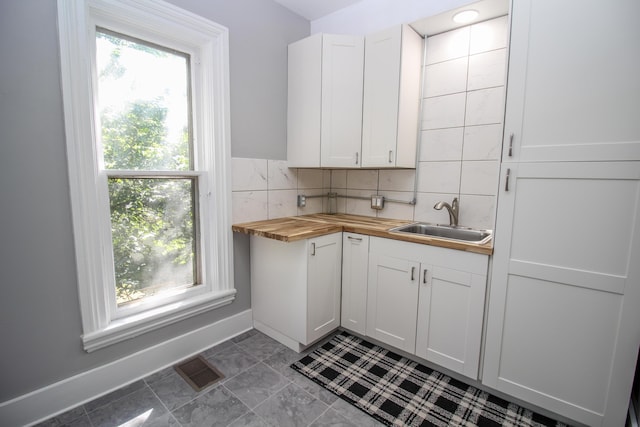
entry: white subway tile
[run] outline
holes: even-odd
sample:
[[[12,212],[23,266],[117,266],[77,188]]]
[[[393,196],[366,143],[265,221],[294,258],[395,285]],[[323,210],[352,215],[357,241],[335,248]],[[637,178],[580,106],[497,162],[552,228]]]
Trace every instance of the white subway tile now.
[[[294,168],[288,168],[287,161],[279,160],[268,160],[268,190],[293,189],[297,189],[297,170]]]
[[[499,161],[466,161],[462,163],[462,175],[460,189],[460,193],[464,194],[479,195],[496,195],[498,191],[499,169]]]
[[[507,47],[508,16],[504,16],[499,18],[498,18],[472,25],[470,29],[470,47],[469,51],[471,55],[478,53]]]
[[[479,229],[494,229],[495,222],[496,200],[496,196],[472,195],[462,194],[460,197],[460,213],[459,224],[463,226]]]
[[[464,127],[458,127],[456,128],[451,128],[422,131],[420,153],[420,161],[458,161],[462,159],[463,139]]]
[[[499,160],[501,152],[502,144],[503,126],[500,124],[492,125],[468,126],[464,130],[464,137],[463,154],[462,159],[465,161],[472,160]]]
[[[506,49],[500,49],[475,55],[469,56],[468,91],[505,85],[506,63]]]
[[[467,94],[465,126],[477,125],[502,123],[504,115],[504,87],[498,87],[496,88],[486,89],[469,92]]]
[[[325,191],[328,192],[331,186],[331,170],[323,170],[323,190],[327,190]]]
[[[331,184],[330,186],[333,192],[337,189],[347,189],[347,170],[331,170]]]
[[[322,189],[324,181],[323,170],[317,169],[298,169],[297,176],[298,174],[298,189]]]
[[[448,95],[425,99],[423,103],[423,107],[422,130],[445,128],[464,126],[465,111],[466,93],[460,93],[458,94]]]
[[[467,56],[457,59],[425,66],[424,89],[424,97],[431,97],[452,94],[467,91],[467,80],[468,58]]]
[[[378,186],[378,170],[347,170],[347,189],[358,189],[377,190]]]
[[[268,215],[269,219],[279,218],[293,216],[297,216],[297,190],[275,190],[269,191],[268,210]]]
[[[469,52],[469,47],[470,27],[468,26],[459,29],[432,36],[427,38],[426,65],[431,64],[467,56]]]
[[[459,193],[460,183],[461,162],[419,162],[419,176],[418,191],[432,193]]]
[[[351,199],[347,198],[345,201],[345,212],[348,214],[376,217],[376,211],[371,208],[371,204],[370,199],[365,200],[357,199]],[[358,190],[348,189],[346,194],[350,196],[361,196],[369,198],[373,194],[375,194],[375,191],[365,190]]]
[[[267,181],[267,159],[232,158],[232,191],[246,191],[267,190],[268,186]]]
[[[413,191],[415,180],[415,170],[379,170],[379,185],[377,189],[387,191]]]
[[[234,191],[232,194],[232,223],[236,224],[239,223],[263,220],[268,219],[268,191],[242,191],[238,192]]]

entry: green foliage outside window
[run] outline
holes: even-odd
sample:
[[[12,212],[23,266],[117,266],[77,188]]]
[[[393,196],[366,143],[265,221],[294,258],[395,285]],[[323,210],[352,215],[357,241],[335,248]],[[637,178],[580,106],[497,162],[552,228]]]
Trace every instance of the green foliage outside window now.
[[[185,287],[197,283],[195,224],[197,182],[191,177],[167,177],[158,172],[158,177],[131,176],[124,172],[121,176],[111,174],[108,181],[110,202],[112,242],[115,268],[116,298],[119,305],[151,295],[161,290]],[[162,92],[153,98],[127,100],[118,109],[107,106],[100,109],[101,133],[105,170],[144,171],[188,171],[190,167],[190,146],[188,126],[182,125],[181,134],[169,139],[168,103]],[[127,55],[147,55],[154,58],[176,56],[158,49],[99,32],[98,40],[103,39],[103,49],[108,49],[108,59],[99,69],[100,82],[113,83],[126,78],[130,71],[125,59]]]

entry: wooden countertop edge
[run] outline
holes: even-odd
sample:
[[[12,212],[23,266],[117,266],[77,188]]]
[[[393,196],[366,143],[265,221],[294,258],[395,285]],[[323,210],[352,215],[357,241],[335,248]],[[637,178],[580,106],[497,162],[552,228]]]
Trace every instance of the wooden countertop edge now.
[[[359,225],[352,223],[357,221],[357,217],[348,217],[345,224],[345,217],[341,216],[329,219],[318,216],[310,216],[306,217],[290,217],[232,225],[232,230],[236,232],[268,238],[284,242],[293,242],[338,232],[349,232],[385,238],[452,249],[487,255],[491,255],[493,251],[492,241],[484,245],[420,236],[414,236],[401,233],[389,232],[388,229],[403,224],[413,222],[401,220],[382,220],[377,221],[373,218],[366,218],[367,222],[374,221],[380,225]],[[306,228],[301,224],[299,232],[291,232],[291,224],[302,223],[313,224]],[[279,223],[283,223],[282,228],[278,229]],[[283,233],[283,228],[288,231]]]
[[[263,237],[285,242],[292,242],[339,232],[342,232],[343,227],[339,225],[327,224],[326,226],[319,228],[315,228],[312,230],[303,230],[298,233],[291,233],[283,234],[276,231],[268,231],[253,229],[242,224],[240,225],[232,225],[232,231],[236,232]]]

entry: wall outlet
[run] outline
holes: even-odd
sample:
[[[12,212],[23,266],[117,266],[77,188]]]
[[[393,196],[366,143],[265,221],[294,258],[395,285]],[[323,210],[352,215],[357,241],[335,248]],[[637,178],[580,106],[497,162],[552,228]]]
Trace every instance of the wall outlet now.
[[[384,196],[376,195],[372,195],[371,198],[371,207],[372,209],[381,210],[384,208]]]

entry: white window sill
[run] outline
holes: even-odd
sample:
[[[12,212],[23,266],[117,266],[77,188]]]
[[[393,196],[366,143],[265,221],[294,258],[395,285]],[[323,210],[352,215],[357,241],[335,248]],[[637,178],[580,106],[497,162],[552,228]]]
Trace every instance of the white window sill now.
[[[139,335],[164,326],[204,312],[208,310],[229,304],[235,299],[236,289],[211,293],[186,300],[177,302],[123,318],[112,321],[105,328],[84,334],[82,338],[85,351],[90,352]]]

